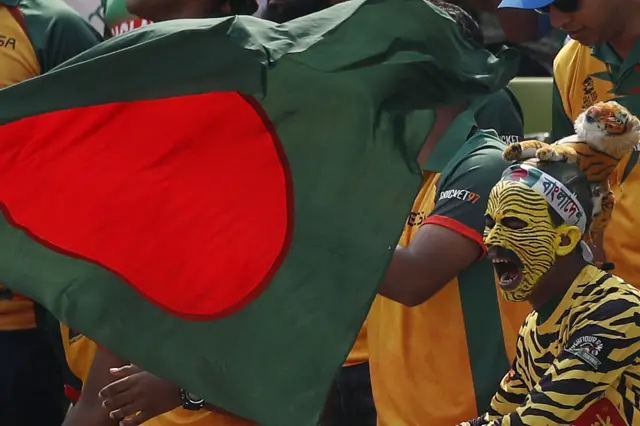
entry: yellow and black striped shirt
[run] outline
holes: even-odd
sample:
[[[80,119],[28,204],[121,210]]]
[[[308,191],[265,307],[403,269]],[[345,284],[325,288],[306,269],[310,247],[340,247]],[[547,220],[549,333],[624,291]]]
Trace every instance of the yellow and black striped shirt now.
[[[462,425],[479,426],[499,426],[517,425],[540,426],[561,425],[588,426],[640,426],[640,291],[593,266],[586,266],[551,314],[545,319],[543,310],[533,312],[528,316],[519,333],[516,358],[509,373],[505,376],[485,415]]]

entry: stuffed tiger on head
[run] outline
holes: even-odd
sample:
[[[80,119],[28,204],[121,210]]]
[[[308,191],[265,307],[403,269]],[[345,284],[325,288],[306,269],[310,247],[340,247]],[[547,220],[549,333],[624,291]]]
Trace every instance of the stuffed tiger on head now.
[[[586,175],[591,185],[594,207],[591,225],[585,236],[586,242],[593,242],[595,238],[603,232],[611,217],[614,201],[609,185],[609,178],[623,157],[634,149],[640,142],[640,120],[617,102],[611,101],[596,103],[578,116],[574,126],[576,134],[562,139],[550,145],[543,142],[530,140],[512,144],[505,149],[504,159],[508,161],[520,161],[536,157],[539,161],[577,163],[579,167]]]

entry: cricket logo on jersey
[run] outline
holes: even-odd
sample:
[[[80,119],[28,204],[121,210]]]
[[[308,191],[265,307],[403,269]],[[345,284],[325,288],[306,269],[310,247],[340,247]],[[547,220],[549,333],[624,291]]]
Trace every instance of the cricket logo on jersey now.
[[[520,142],[521,140],[520,136],[519,135],[515,135],[511,134],[513,135],[501,135],[499,136],[502,141],[506,144],[508,145]]]
[[[598,358],[598,355],[603,351],[603,344],[601,340],[594,336],[581,336],[574,341],[569,348],[564,349],[568,352],[578,357],[597,370],[601,362]]]
[[[582,110],[586,110],[596,102],[598,98],[598,95],[596,91],[594,82],[592,76],[587,76],[583,81],[582,85],[583,87]]]
[[[480,199],[480,195],[476,193],[467,190],[452,189],[443,191],[440,194],[438,202],[447,199],[456,199],[461,201],[468,202],[474,204]]]

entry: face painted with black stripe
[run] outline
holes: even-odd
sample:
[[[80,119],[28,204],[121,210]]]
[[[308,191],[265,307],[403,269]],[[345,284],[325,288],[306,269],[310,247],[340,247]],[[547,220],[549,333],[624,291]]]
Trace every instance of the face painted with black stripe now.
[[[504,299],[511,301],[523,301],[528,299],[539,279],[552,267],[556,260],[559,228],[554,225],[548,211],[548,203],[543,196],[523,183],[507,180],[498,182],[491,192],[488,201],[484,239],[488,249],[488,255],[494,264]]]

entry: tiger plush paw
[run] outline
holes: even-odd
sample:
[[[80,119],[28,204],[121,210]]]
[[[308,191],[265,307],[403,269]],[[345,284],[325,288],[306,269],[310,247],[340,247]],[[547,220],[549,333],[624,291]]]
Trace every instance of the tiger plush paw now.
[[[509,161],[517,161],[521,159],[522,153],[522,148],[520,143],[514,143],[509,145],[504,149],[503,156],[504,160]]]
[[[575,163],[578,161],[579,157],[575,150],[571,147],[558,145],[550,145],[539,148],[536,152],[536,156],[540,161],[555,162],[564,162]]]
[[[520,142],[511,144],[506,147],[503,153],[504,160],[509,161],[519,161],[524,160],[531,159],[536,157],[536,152],[540,149],[544,147],[548,147],[549,145],[543,142],[535,140],[528,140]]]

